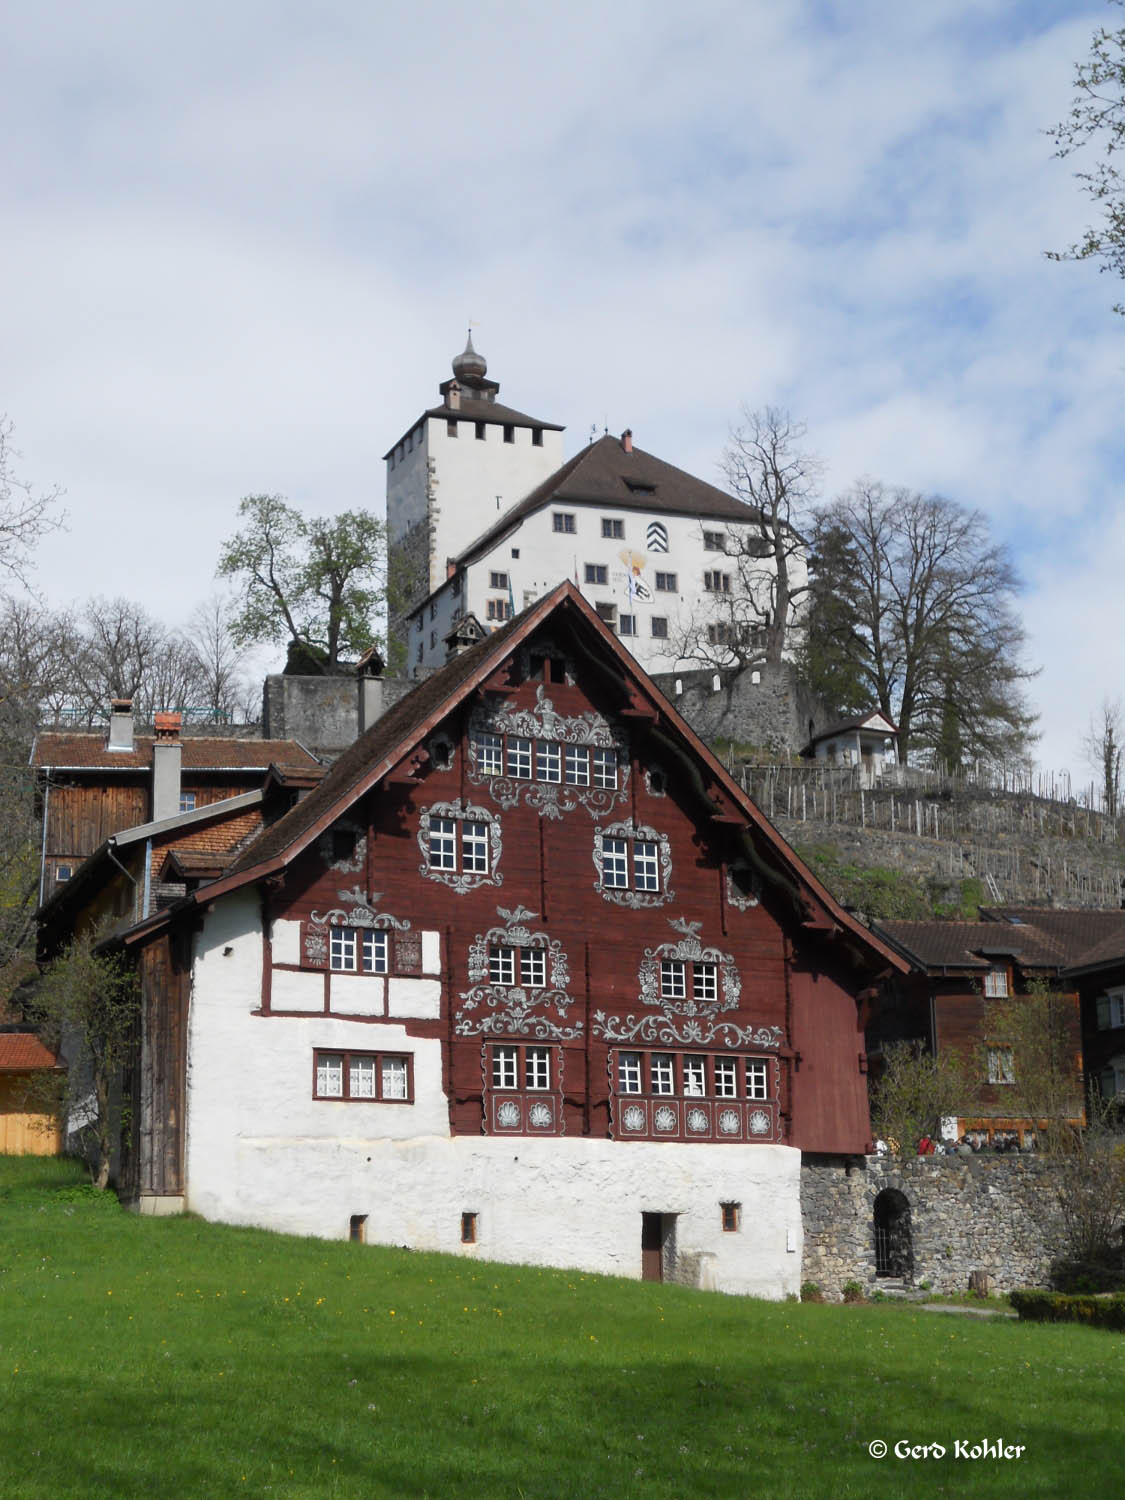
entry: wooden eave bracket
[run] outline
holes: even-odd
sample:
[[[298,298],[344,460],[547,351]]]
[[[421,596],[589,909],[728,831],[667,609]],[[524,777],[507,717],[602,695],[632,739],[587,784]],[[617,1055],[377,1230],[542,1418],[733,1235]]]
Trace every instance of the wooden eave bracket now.
[[[416,784],[420,773],[428,765],[430,758],[424,747],[416,747],[383,778],[385,783],[396,784]]]
[[[480,691],[507,696],[514,694],[518,689],[510,680],[509,664],[506,662],[480,684]]]
[[[655,724],[659,717],[656,708],[639,694],[631,683],[626,683],[625,701],[619,710],[621,717],[640,723]]]

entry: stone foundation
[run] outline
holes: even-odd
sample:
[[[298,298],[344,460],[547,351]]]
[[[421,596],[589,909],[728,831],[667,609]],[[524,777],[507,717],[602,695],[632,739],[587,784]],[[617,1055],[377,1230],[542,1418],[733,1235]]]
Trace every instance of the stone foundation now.
[[[996,1291],[1047,1284],[1050,1261],[1058,1254],[1057,1230],[1048,1217],[1054,1164],[1033,1156],[951,1155],[902,1159],[876,1156],[843,1159],[805,1155],[801,1166],[801,1200],[804,1229],[803,1280],[816,1282],[828,1298],[840,1298],[846,1281],[858,1281],[869,1294],[878,1288],[875,1239],[876,1199],[885,1191],[901,1194],[909,1211],[909,1231],[898,1216],[889,1235],[890,1257],[901,1261],[906,1238],[906,1264],[892,1267],[908,1286],[927,1282],[936,1293],[967,1291],[972,1272],[984,1271]]]

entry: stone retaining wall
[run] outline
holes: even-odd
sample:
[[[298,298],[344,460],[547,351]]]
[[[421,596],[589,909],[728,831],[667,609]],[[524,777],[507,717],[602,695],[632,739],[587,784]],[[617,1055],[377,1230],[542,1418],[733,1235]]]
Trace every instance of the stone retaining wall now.
[[[986,1271],[996,1291],[1047,1284],[1050,1262],[1058,1252],[1057,1227],[1049,1216],[1055,1165],[1035,1156],[983,1155],[900,1158],[875,1156],[848,1159],[806,1156],[802,1162],[801,1195],[804,1232],[803,1280],[816,1282],[829,1298],[840,1298],[845,1282],[856,1280],[870,1293],[877,1289],[874,1228],[876,1197],[887,1189],[901,1193],[909,1206],[912,1267],[903,1280],[916,1286],[927,1281],[935,1292],[967,1291],[972,1271]]]

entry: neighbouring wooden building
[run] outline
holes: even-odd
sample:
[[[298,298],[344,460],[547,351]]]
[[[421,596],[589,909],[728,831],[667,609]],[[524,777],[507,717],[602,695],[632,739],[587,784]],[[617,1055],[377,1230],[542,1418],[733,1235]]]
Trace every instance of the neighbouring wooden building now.
[[[120,924],[114,940],[136,958],[143,982],[143,1033],[128,1090],[132,1128],[125,1144],[121,1191],[144,1212],[195,1211],[213,1219],[548,1265],[565,1265],[777,1297],[799,1289],[802,1240],[799,1176],[802,1151],[844,1158],[870,1146],[863,1025],[879,983],[908,964],[835,902],[647,678],[573,586],[566,583],[417,686],[341,756],[321,783],[280,816],[264,806],[262,829],[163,908]],[[83,921],[89,900],[53,913],[54,940]],[[161,869],[186,875],[194,855],[166,849]]]
[[[1070,967],[1097,945],[1107,943],[1125,951],[1125,912],[999,907],[982,910],[980,921],[884,921],[875,930],[912,962],[909,975],[891,978],[867,1035],[868,1050],[876,1059],[889,1042],[914,1039],[936,1054],[949,1049],[959,1055],[978,1082],[979,1094],[949,1123],[949,1135],[970,1135],[982,1143],[1026,1144],[1035,1133],[1035,1122],[1021,1115],[1015,1102],[1012,1050],[988,1033],[989,1003],[1027,994],[1035,981],[1045,983],[1067,1004],[1075,1104],[1075,1124],[1083,1119],[1084,1048],[1093,1034],[1089,1023],[1083,1024],[1076,973]]]
[[[153,734],[136,734],[131,700],[114,700],[107,732],[40,731],[33,746],[31,762],[37,773],[43,834],[40,903],[47,901],[57,887],[69,880],[84,860],[120,830],[159,821],[261,788],[270,771],[306,786],[323,774],[318,758],[294,740],[268,740],[232,737],[182,736],[180,713],[157,714]]]
[[[57,1155],[63,1146],[60,1121],[53,1111],[27,1097],[28,1086],[37,1074],[62,1071],[60,1060],[29,1032],[5,1026],[0,1032],[0,1155]]]

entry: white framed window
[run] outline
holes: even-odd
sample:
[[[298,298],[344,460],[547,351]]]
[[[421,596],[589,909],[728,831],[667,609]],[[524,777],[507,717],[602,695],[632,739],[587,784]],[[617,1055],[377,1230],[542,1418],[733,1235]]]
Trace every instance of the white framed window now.
[[[637,617],[633,614],[621,614],[619,618],[619,634],[623,637],[635,637],[637,633]]]
[[[429,832],[429,864],[432,869],[452,871],[456,869],[456,839],[457,825],[455,820],[442,817],[434,817],[430,819]]]
[[[315,1099],[334,1100],[399,1102],[408,1103],[413,1101],[411,1056],[372,1052],[318,1050],[314,1051],[314,1074],[313,1095]]]
[[[197,796],[195,792],[191,791],[181,791],[179,798],[179,813],[183,813],[195,810],[197,803]]]
[[[584,787],[590,785],[590,759],[588,747],[571,745],[566,747],[565,766],[565,780],[567,785]]]
[[[515,984],[515,968],[518,949],[494,945],[489,948],[489,980],[491,984],[510,986]]]
[[[466,820],[462,825],[461,835],[462,851],[462,869],[467,872],[478,873],[487,873],[489,868],[488,829],[486,823]]]
[[[621,1052],[618,1057],[618,1092],[623,1095],[642,1093],[642,1077],[641,1056],[640,1052]]]
[[[489,982],[496,985],[515,986],[517,973],[522,986],[530,988],[543,988],[546,983],[546,954],[544,948],[517,948],[500,945],[491,945],[489,949]]]
[[[542,1091],[550,1089],[550,1050],[544,1047],[527,1047],[525,1053],[525,1089]]]
[[[518,1086],[518,1072],[519,1050],[516,1046],[498,1046],[493,1049],[492,1058],[492,1088],[504,1090],[515,1090]]]
[[[688,1097],[704,1097],[707,1092],[707,1059],[703,1056],[688,1056],[683,1059],[683,1096]]]
[[[329,946],[329,959],[330,969],[337,971],[352,972],[357,971],[358,934],[356,928],[334,926],[330,929]]]
[[[1098,998],[1096,1004],[1098,1030],[1115,1029],[1125,1027],[1125,990],[1110,990]]]
[[[507,741],[507,750],[506,763],[508,776],[520,779],[530,780],[532,775],[532,740],[516,737],[509,737]]]
[[[1003,965],[993,965],[985,976],[984,989],[985,996],[989,998],[1006,998],[1009,994],[1008,971],[1007,967]]]
[[[536,741],[536,780],[549,783],[562,783],[562,762],[561,745],[547,741]]]
[[[698,1001],[712,1001],[717,999],[718,991],[718,982],[717,967],[715,963],[695,961],[692,966],[692,988],[693,998]]]
[[[745,1065],[746,1087],[746,1096],[750,1099],[763,1100],[768,1098],[768,1088],[767,1065],[764,1060],[748,1060]]]
[[[1014,1084],[1014,1070],[1012,1048],[1004,1046],[990,1046],[987,1050],[987,1072],[989,1084],[1000,1085]]]
[[[627,889],[629,884],[628,873],[628,845],[626,840],[617,838],[605,838],[602,843],[602,882],[604,887],[611,889]]]
[[[658,1053],[652,1055],[650,1061],[650,1082],[651,1092],[655,1095],[671,1095],[675,1093],[675,1059],[673,1054]]]
[[[660,965],[660,994],[662,999],[682,999],[686,997],[686,965],[684,961],[673,959],[662,959]]]
[[[504,745],[502,735],[481,732],[474,736],[474,749],[477,768],[482,775],[498,776],[503,774]]]
[[[593,770],[594,786],[598,788],[616,790],[618,786],[618,758],[616,749],[612,748],[595,747],[593,751]]]
[[[367,930],[362,931],[362,963],[363,973],[387,974],[389,965],[389,950],[388,933],[381,931]]]
[[[737,1061],[732,1058],[716,1058],[714,1065],[714,1095],[719,1098],[735,1098],[737,1094]]]
[[[544,949],[538,948],[520,949],[520,985],[531,988],[543,988],[546,983],[546,954]]]
[[[638,840],[634,844],[634,888],[640,891],[659,891],[660,885],[658,855],[658,847],[656,843]]]

